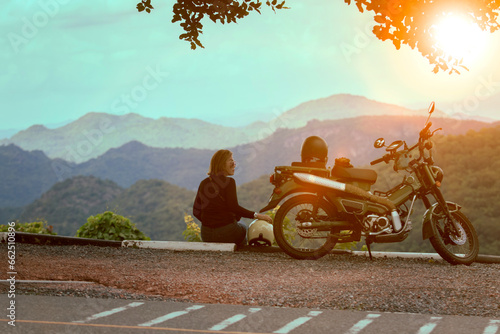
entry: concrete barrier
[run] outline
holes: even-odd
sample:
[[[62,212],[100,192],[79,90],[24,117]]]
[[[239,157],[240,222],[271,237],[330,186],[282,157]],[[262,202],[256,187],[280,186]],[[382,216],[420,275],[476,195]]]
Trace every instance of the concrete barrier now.
[[[121,241],[116,241],[95,239],[64,236],[53,235],[33,233],[19,232],[15,232],[15,239],[16,243],[27,243],[31,244],[52,245],[78,245],[82,246],[89,245],[105,247],[121,247]],[[2,232],[0,235],[0,242],[7,242],[7,232]]]
[[[122,247],[146,248],[161,249],[171,250],[178,251],[219,251],[234,252],[236,249],[236,244],[232,243],[217,243],[195,242],[167,241],[153,241],[131,240],[124,240],[122,243]]]
[[[404,252],[376,252],[372,251],[372,257],[376,257],[381,258],[385,257],[388,258],[419,258],[426,259],[443,260],[439,254],[435,253],[426,253]],[[354,255],[370,257],[368,251],[353,251],[352,254]]]

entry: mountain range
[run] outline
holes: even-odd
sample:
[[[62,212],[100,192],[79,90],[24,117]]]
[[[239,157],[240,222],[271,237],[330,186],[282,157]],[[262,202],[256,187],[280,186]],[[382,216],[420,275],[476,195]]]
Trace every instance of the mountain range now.
[[[54,128],[35,125],[0,143],[0,208],[24,206],[32,202],[57,182],[79,175],[91,175],[112,181],[125,189],[142,179],[159,179],[189,190],[195,190],[201,179],[205,177],[211,156],[216,149],[227,148],[231,150],[237,163],[235,178],[239,185],[272,173],[275,165],[287,165],[300,159],[300,148],[305,137],[318,134],[328,142],[330,151],[329,158],[332,165],[335,158],[343,156],[350,158],[355,165],[367,164],[371,160],[380,156],[382,152],[375,150],[372,145],[375,139],[383,136],[388,141],[403,139],[410,141],[414,140],[425,121],[426,110],[411,110],[370,100],[361,96],[343,95],[334,95],[327,98],[306,102],[280,115],[267,123],[260,122],[241,128],[224,127],[193,119],[180,119],[162,118],[155,120],[135,114],[119,116],[100,113],[89,113],[76,121]],[[443,134],[459,134],[498,124],[438,117],[446,114],[436,111],[433,117],[434,126],[443,128]]]
[[[269,122],[257,122],[244,127],[230,127],[212,124],[196,119],[168,118],[151,119],[137,114],[115,115],[93,112],[87,114],[77,120],[55,128],[49,128],[43,125],[34,125],[27,129],[19,132],[7,139],[0,140],[0,145],[14,144],[25,150],[42,150],[50,158],[60,158],[73,163],[81,163],[100,156],[113,148],[118,148],[132,141],[137,141],[147,146],[157,148],[212,149],[228,148],[263,140],[282,128],[294,129],[304,127],[310,120],[337,120],[362,116],[379,116],[383,115],[400,116],[424,116],[427,110],[412,110],[398,106],[374,101],[361,96],[338,94],[329,97],[306,102],[277,116]],[[446,116],[443,112],[436,111],[434,117]]]
[[[121,187],[127,188],[142,179],[159,179],[189,190],[196,190],[199,183],[206,175],[213,150],[204,149],[153,148],[136,141],[132,141],[118,148],[111,149],[97,158],[78,164],[59,159],[50,159],[42,151],[26,151],[12,144],[0,147],[0,171],[4,177],[0,181],[0,207],[15,207],[27,205],[37,198],[55,183],[79,175],[91,175],[104,180],[111,180]],[[230,148],[237,163],[235,178],[239,185],[272,173],[276,165],[289,165],[292,161],[300,161],[300,150],[303,140],[309,136],[316,135],[323,137],[329,145],[329,166],[333,165],[335,158],[348,157],[355,166],[366,165],[370,161],[383,155],[384,151],[373,149],[373,142],[382,135],[389,142],[400,139],[408,140],[409,145],[416,140],[418,133],[425,121],[425,117],[366,116],[334,121],[311,121],[305,127],[294,129],[279,129],[271,135],[262,140]],[[468,131],[495,126],[495,124],[458,120],[446,118],[435,118],[433,128],[443,127],[443,134],[462,134]]]

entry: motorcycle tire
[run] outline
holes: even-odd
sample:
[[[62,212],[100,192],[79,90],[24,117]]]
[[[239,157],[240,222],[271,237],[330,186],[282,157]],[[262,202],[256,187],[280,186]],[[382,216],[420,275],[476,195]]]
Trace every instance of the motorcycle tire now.
[[[276,242],[283,251],[292,257],[298,259],[317,259],[329,253],[334,247],[338,240],[331,235],[333,231],[318,231],[314,232],[314,229],[299,229],[297,226],[297,219],[304,221],[319,221],[328,217],[333,217],[337,212],[325,199],[319,199],[314,195],[304,194],[293,197],[282,204],[276,213],[273,224],[273,230]],[[317,213],[313,214],[313,208],[317,202]],[[303,236],[311,232],[311,237]]]
[[[466,216],[460,211],[451,212],[453,217],[460,226],[462,230],[462,235],[458,238],[452,235],[450,224],[446,216],[433,214],[431,218],[431,224],[434,234],[430,239],[431,244],[440,256],[449,263],[453,265],[461,264],[465,265],[469,265],[473,263],[478,255],[479,245],[477,234],[472,224]]]

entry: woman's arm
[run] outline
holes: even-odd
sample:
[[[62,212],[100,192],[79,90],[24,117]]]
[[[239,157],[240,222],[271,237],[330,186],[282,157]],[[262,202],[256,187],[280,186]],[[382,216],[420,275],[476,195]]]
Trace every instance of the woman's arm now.
[[[226,198],[227,204],[231,211],[237,215],[242,217],[249,218],[254,218],[267,221],[268,223],[272,223],[272,219],[269,215],[261,214],[248,210],[242,207],[238,204],[236,188],[236,184],[233,178],[229,178],[230,180],[228,187],[226,189]]]
[[[228,177],[229,181],[226,190],[226,204],[229,210],[234,213],[238,216],[248,218],[254,218],[254,212],[240,206],[238,202],[237,197],[236,184],[234,179]]]
[[[201,223],[202,204],[203,206],[202,200],[200,196],[200,192],[201,184],[200,187],[198,190],[193,206],[193,214]]]

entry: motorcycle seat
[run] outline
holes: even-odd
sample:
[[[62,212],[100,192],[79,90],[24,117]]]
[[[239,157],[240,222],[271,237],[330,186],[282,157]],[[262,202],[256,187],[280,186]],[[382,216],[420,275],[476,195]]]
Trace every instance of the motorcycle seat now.
[[[363,182],[371,184],[375,183],[377,179],[377,174],[374,170],[348,167],[344,167],[336,165],[332,168],[331,176],[335,178],[339,178],[339,181],[354,181]]]
[[[296,167],[301,167],[318,168],[326,168],[326,163],[324,162],[293,162],[292,161],[291,166]]]

